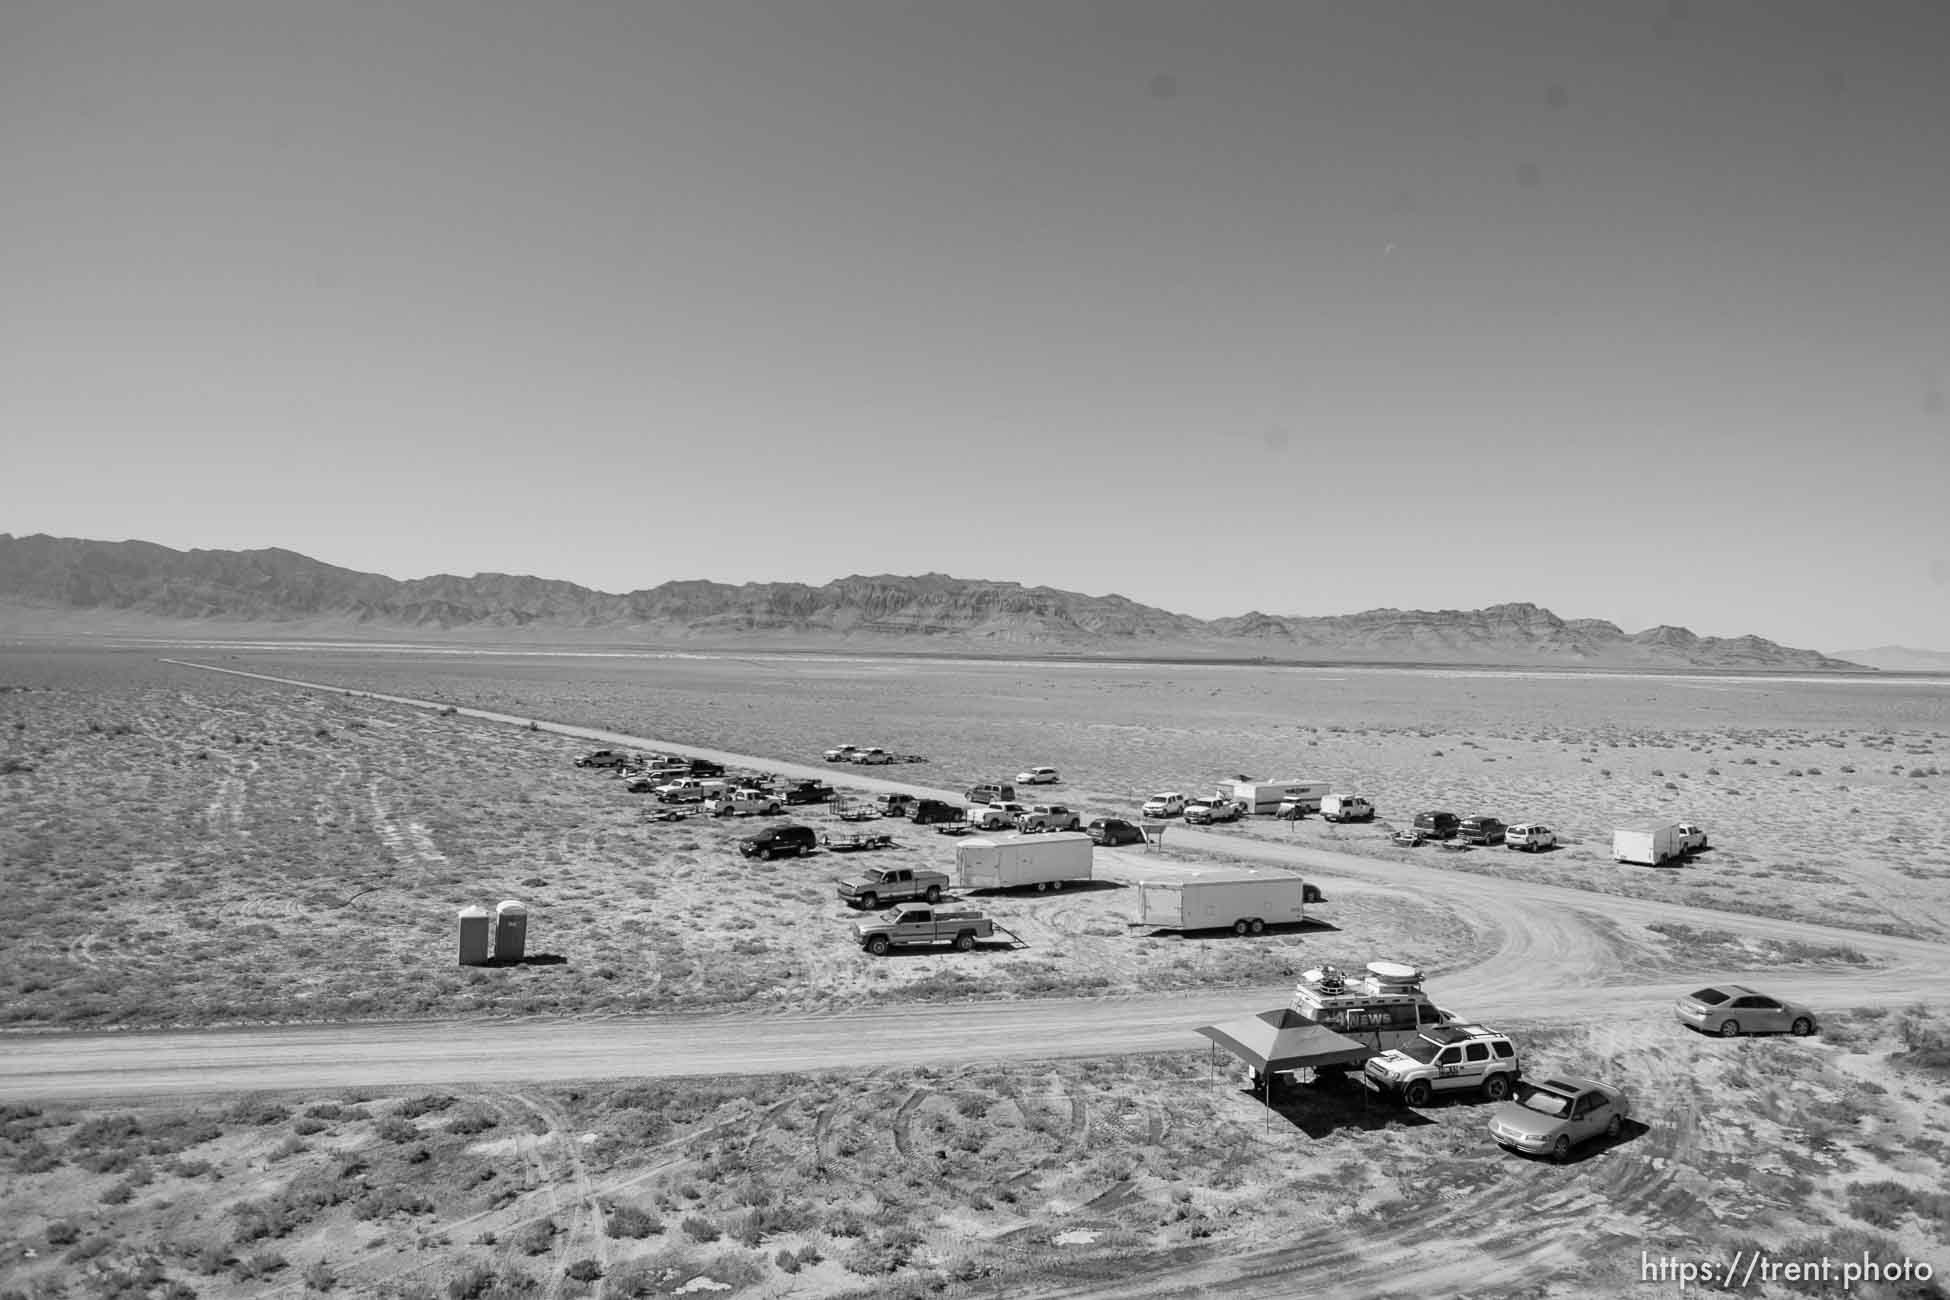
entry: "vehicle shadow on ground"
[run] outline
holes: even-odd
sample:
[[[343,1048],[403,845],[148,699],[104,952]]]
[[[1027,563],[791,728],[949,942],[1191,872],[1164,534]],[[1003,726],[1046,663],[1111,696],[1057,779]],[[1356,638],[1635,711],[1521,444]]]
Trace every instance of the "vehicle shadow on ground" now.
[[[971,897],[1032,897],[1051,894],[1084,894],[1126,889],[1131,887],[1124,882],[1108,879],[1092,879],[1084,881],[1066,881],[1058,888],[1039,890],[1033,885],[1012,886],[993,888],[975,888],[964,892]]]
[[[1375,1097],[1356,1083],[1324,1077],[1318,1080],[1274,1086],[1270,1107],[1275,1116],[1312,1138],[1320,1139],[1342,1130],[1376,1131],[1389,1128],[1410,1128],[1434,1125],[1436,1121],[1418,1112]]]
[[[491,959],[485,964],[491,967],[536,966],[548,966],[568,964],[569,959],[563,955],[548,953],[532,953],[520,958],[508,959]]]
[[[1626,1146],[1649,1133],[1650,1126],[1638,1120],[1628,1119],[1622,1121],[1618,1137],[1599,1136],[1573,1148],[1563,1163],[1567,1166],[1578,1165],[1618,1148]],[[1549,1163],[1548,1155],[1534,1158]]]

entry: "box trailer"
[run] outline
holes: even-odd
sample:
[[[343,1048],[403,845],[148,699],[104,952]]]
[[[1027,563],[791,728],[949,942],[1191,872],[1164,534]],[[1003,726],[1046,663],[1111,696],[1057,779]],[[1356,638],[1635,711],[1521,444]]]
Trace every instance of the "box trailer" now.
[[[1138,882],[1137,914],[1132,924],[1146,928],[1185,931],[1230,928],[1237,934],[1261,933],[1267,925],[1296,923],[1304,920],[1307,888],[1299,874],[1278,871],[1244,868]]]
[[[1657,866],[1682,857],[1689,851],[1691,843],[1685,829],[1676,824],[1657,824],[1614,829],[1612,855],[1615,862]]]
[[[1300,800],[1305,806],[1305,811],[1318,812],[1321,800],[1331,792],[1331,782],[1306,780],[1264,781],[1237,780],[1221,786],[1220,791],[1241,802],[1250,815],[1271,815],[1277,812],[1281,804],[1288,800]]]
[[[984,836],[965,839],[956,846],[956,884],[963,889],[995,889],[1033,886],[1038,890],[1061,887],[1065,881],[1092,879],[1094,842],[1082,832],[1047,832],[1027,835]]]

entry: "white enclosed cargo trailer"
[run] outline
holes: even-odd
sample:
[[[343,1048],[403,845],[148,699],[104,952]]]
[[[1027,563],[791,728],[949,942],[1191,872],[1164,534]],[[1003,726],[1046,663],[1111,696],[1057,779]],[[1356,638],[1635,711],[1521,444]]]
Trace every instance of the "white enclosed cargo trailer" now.
[[[1132,924],[1148,928],[1185,931],[1228,928],[1238,934],[1261,933],[1267,925],[1290,924],[1304,920],[1307,887],[1299,875],[1281,871],[1241,868],[1161,880],[1145,880],[1138,883],[1137,914]]]
[[[1277,812],[1282,803],[1289,800],[1302,801],[1306,811],[1318,812],[1321,800],[1331,792],[1331,782],[1306,780],[1264,781],[1239,780],[1222,785],[1221,790],[1242,803],[1250,815],[1270,815]]]
[[[1001,835],[964,839],[956,845],[956,883],[962,889],[995,889],[1032,886],[1039,890],[1062,887],[1065,881],[1092,879],[1094,842],[1082,832],[1058,832],[1027,835]]]
[[[1684,856],[1691,846],[1686,831],[1678,824],[1660,824],[1615,829],[1612,854],[1616,862],[1657,866]]]

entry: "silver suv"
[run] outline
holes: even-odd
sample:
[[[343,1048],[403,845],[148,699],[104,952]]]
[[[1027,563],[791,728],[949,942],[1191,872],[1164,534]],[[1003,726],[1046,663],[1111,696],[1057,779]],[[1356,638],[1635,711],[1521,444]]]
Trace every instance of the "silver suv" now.
[[[1364,1067],[1363,1081],[1372,1089],[1396,1097],[1410,1106],[1424,1106],[1436,1095],[1474,1094],[1496,1102],[1508,1097],[1520,1076],[1520,1063],[1514,1046],[1507,1036],[1475,1023],[1425,1029],[1415,1040],[1371,1058]]]

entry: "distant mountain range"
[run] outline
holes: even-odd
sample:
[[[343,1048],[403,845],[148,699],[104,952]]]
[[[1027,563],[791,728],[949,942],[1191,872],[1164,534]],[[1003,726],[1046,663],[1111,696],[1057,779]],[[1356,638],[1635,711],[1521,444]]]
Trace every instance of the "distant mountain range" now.
[[[718,647],[849,648],[980,653],[1250,658],[1271,660],[1625,668],[1860,670],[1864,665],[1752,636],[1714,639],[1669,625],[1629,634],[1610,621],[1565,620],[1534,604],[1516,603],[1469,611],[1376,610],[1332,617],[1275,616],[1256,612],[1206,621],[1110,596],[943,576],[851,576],[816,587],[795,583],[672,582],[618,596],[567,582],[501,574],[442,575],[405,581],[333,566],[287,550],[176,550],[143,541],[113,542],[0,534],[0,631],[162,631],[219,635],[402,636],[562,642],[588,640]]]
[[[1871,649],[1836,652],[1835,657],[1884,671],[1950,673],[1950,652],[1894,646],[1884,646]]]

